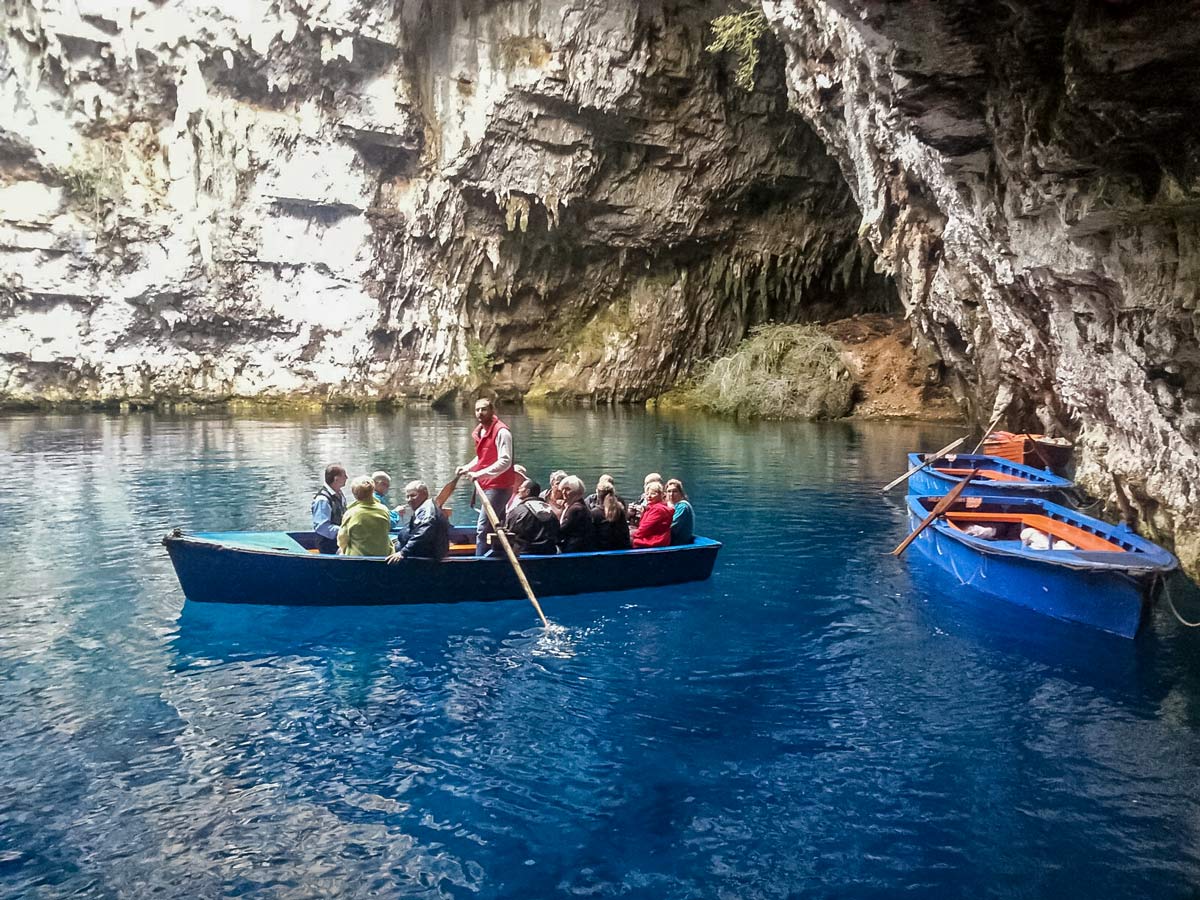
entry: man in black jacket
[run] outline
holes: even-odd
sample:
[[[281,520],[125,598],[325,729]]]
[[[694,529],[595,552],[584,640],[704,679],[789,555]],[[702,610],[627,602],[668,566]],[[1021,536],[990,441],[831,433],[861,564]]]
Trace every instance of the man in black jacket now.
[[[522,554],[548,555],[556,553],[559,530],[559,520],[550,505],[540,498],[540,484],[531,480],[525,480],[518,489],[519,502],[509,510],[504,527],[510,534],[514,550]]]
[[[403,545],[386,560],[389,564],[408,558],[444,559],[449,554],[449,524],[444,513],[429,496],[428,488],[423,482],[414,481],[406,485],[406,498],[409,506],[413,511],[407,530]]]

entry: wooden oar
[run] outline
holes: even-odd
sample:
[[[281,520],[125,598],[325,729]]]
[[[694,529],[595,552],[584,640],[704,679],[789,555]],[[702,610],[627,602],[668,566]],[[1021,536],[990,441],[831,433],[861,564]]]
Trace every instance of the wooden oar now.
[[[978,443],[971,454],[977,454],[980,448],[985,442],[1007,409],[1007,403],[996,415],[988,427],[984,430],[983,435]]]
[[[502,530],[498,517],[484,491],[476,480],[474,484],[478,496],[482,503],[486,514],[527,596],[541,620],[543,627],[548,628],[549,624],[514,552],[508,540],[507,534]]]
[[[967,438],[964,436],[947,445],[933,455],[927,455],[924,461],[897,478],[882,488],[880,492],[886,492],[892,488],[905,481],[922,469],[943,457],[963,443]]]
[[[460,475],[456,475],[453,479],[442,488],[437,495],[435,500],[435,504],[439,509],[443,507],[453,493],[461,477]]]
[[[892,555],[899,556],[915,540],[917,536],[947,509],[951,506],[973,478],[979,473],[980,469],[976,468],[938,502],[926,518],[892,551]]]

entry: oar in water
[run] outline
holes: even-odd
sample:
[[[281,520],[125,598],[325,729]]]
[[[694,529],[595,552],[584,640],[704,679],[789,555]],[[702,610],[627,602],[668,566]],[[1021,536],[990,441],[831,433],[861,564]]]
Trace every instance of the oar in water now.
[[[972,454],[977,454],[980,448],[985,442],[1003,415],[1007,408],[1007,403],[996,415],[992,421],[984,431],[980,440],[972,452]]]
[[[976,467],[967,476],[938,502],[926,518],[892,551],[892,555],[899,556],[916,538],[919,534],[950,507],[970,482],[982,469]]]
[[[493,527],[495,534],[499,540],[527,596],[541,620],[543,627],[548,628],[549,624],[514,552],[508,540],[507,534],[503,531],[497,515],[484,491],[476,480],[474,485],[478,496],[482,503],[486,514]]]
[[[922,463],[914,467],[882,488],[880,492],[886,492],[901,483],[905,481],[921,470],[940,459],[963,443],[967,438],[964,436],[947,445],[932,455],[927,455]]]

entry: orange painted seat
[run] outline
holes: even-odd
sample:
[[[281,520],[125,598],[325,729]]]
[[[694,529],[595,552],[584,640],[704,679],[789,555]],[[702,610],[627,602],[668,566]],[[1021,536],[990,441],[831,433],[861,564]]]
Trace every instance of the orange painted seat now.
[[[1126,552],[1125,549],[1099,536],[1067,523],[1039,514],[972,512],[953,512],[945,515],[951,524],[958,528],[960,522],[985,524],[994,523],[1009,523],[1016,522],[1026,526],[1035,528],[1056,538],[1067,541],[1080,550],[1093,551]]]
[[[975,477],[999,481],[1028,483],[1028,479],[1023,477],[986,469],[980,469]],[[949,468],[935,467],[935,471],[944,474],[959,477],[965,477],[971,473],[972,469],[966,468]]]

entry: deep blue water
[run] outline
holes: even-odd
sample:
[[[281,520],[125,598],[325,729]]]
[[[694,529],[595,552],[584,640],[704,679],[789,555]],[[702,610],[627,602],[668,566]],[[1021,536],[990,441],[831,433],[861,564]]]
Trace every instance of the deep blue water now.
[[[0,417],[0,455],[9,471],[0,512],[10,542],[0,561],[0,895],[7,897],[645,897],[649,898],[1196,897],[1200,883],[1200,633],[1183,631],[1160,609],[1148,632],[1132,643],[989,601],[921,565],[886,555],[905,532],[900,493],[881,502],[877,488],[900,470],[905,449],[944,445],[955,431],[911,424],[738,424],[638,412],[533,412],[511,415],[519,458],[541,477],[560,465],[592,482],[603,469],[631,496],[649,469],[684,478],[697,510],[698,530],[726,542],[711,581],[665,590],[542,600],[557,630],[543,634],[525,601],[395,609],[242,608],[185,603],[158,538],[173,525],[200,530],[302,527],[323,464],[340,459],[354,474],[386,467],[398,484],[416,474],[437,486],[469,455],[468,421],[436,413],[291,417],[114,415]]]

